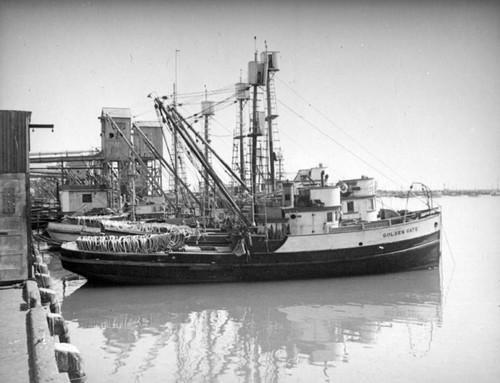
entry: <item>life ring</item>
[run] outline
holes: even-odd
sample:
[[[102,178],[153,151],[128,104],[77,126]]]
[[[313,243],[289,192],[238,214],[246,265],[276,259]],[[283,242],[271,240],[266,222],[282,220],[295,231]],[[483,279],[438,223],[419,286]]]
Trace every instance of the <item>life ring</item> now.
[[[347,184],[343,182],[340,186],[340,190],[342,198],[343,197],[347,197],[351,194],[352,190],[351,189]]]

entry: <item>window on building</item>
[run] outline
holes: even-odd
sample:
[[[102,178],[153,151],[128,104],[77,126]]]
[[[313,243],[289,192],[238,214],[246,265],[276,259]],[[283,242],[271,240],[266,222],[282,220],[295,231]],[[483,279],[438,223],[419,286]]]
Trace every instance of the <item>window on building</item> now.
[[[82,194],[82,203],[91,203],[92,201],[92,194]]]
[[[354,202],[352,201],[348,202],[347,203],[347,207],[348,213],[353,213],[354,211]]]
[[[370,199],[368,203],[368,210],[375,210],[375,201],[374,199]]]
[[[327,222],[333,222],[333,212],[327,212]]]

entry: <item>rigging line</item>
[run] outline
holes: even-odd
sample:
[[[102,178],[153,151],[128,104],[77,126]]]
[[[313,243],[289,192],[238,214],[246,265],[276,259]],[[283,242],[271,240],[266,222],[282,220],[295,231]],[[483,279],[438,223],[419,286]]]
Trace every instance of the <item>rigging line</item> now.
[[[234,104],[232,103],[234,102],[230,102],[236,95],[236,93],[233,93],[232,95],[220,101],[216,102],[214,102],[214,104],[211,109],[215,111],[220,111]],[[193,114],[183,118],[186,119],[199,118],[202,116],[201,111]],[[184,108],[182,109],[188,112],[188,110]],[[222,104],[227,103],[226,106]],[[180,107],[184,107],[181,104]]]
[[[239,181],[243,186],[245,186],[243,182],[234,174],[229,166],[222,159],[217,153],[205,140],[200,133],[197,132],[193,127],[193,126],[187,123],[175,108],[174,111],[182,120],[190,131],[194,133],[195,137],[194,136],[195,141],[192,143],[196,147],[199,139],[206,148],[211,151],[212,155],[218,160],[220,164],[230,171],[235,179]],[[203,156],[203,162],[208,161],[209,166],[213,166],[209,162],[207,158]],[[218,181],[214,179],[214,183]]]
[[[452,261],[452,269],[450,279],[447,285],[447,286],[443,300],[443,305],[445,305],[453,278],[455,270],[455,260],[452,249],[448,240],[445,229],[444,230],[444,225],[440,225],[442,226],[443,235],[450,253]]]
[[[178,94],[178,96],[182,98],[185,97],[203,97],[206,95],[210,95],[221,94],[225,93],[234,92],[234,84],[230,84],[230,85],[210,91],[204,91],[185,93]]]
[[[315,155],[315,153],[308,151],[310,150],[305,149],[303,145],[294,140],[291,136],[286,133],[282,131],[281,134],[289,140],[293,142],[295,145],[303,150],[304,150],[311,156],[315,158],[319,162],[321,162],[321,159]],[[342,176],[341,178],[343,178]]]
[[[243,213],[231,195],[218,175],[207,162],[205,157],[196,143],[194,138],[191,134],[194,130],[191,125],[187,123],[182,115],[172,106],[165,107],[159,98],[155,98],[155,103],[159,106],[163,116],[174,124],[179,127],[180,136],[207,172],[210,177],[220,190],[232,208],[232,210],[236,215],[240,217],[243,222],[248,223]],[[212,153],[216,156],[216,152]]]
[[[212,117],[210,119],[211,123],[214,123],[218,125],[224,129],[228,134],[226,135],[214,135],[212,131],[211,135],[213,137],[226,138],[230,137],[232,142],[233,132],[224,125],[219,121]],[[224,141],[226,141],[225,139]]]
[[[219,138],[233,137],[233,132],[224,125],[219,121],[212,116],[208,116],[210,117],[210,122],[218,125],[224,129],[224,130],[229,133],[226,135],[219,135],[213,134],[213,132],[209,135],[212,137],[221,137]],[[187,121],[187,118],[186,119]]]
[[[403,181],[407,183],[411,183],[408,180],[396,171],[389,165],[379,158],[366,147],[360,143],[347,132],[337,124],[332,121],[329,117],[324,114],[319,110],[292,88],[282,80],[278,78],[279,81],[286,86],[298,97],[306,103],[310,107],[329,122],[333,126],[338,129],[369,154],[372,156],[396,175]]]
[[[184,100],[184,101],[177,103],[180,104],[184,104],[184,105],[188,104],[192,104],[199,103],[206,100],[205,99],[206,95],[204,94],[197,97],[192,97]],[[219,94],[210,94],[210,96],[216,95],[220,95],[222,93],[217,93]],[[224,94],[228,94],[228,92],[224,92]]]
[[[236,97],[237,94],[234,91],[231,95],[218,102],[214,102],[212,109],[220,111],[221,110],[233,104],[232,100]]]
[[[149,113],[153,113],[154,111],[154,109],[151,109],[146,111],[133,115],[132,118],[134,119],[139,116]]]
[[[190,97],[194,97],[205,96],[205,94],[209,95],[216,94],[221,94],[230,92],[234,91],[234,90],[228,87],[226,88],[222,88],[211,91],[206,91],[208,92],[203,91],[186,93],[179,94],[180,98],[185,97],[183,98]]]
[[[278,102],[293,113],[297,115],[301,119],[321,133],[346,151],[355,157],[386,178],[392,182],[396,185],[399,184],[390,177],[355,153],[342,144],[326,133],[320,129],[315,125],[296,112],[281,101],[278,100]]]

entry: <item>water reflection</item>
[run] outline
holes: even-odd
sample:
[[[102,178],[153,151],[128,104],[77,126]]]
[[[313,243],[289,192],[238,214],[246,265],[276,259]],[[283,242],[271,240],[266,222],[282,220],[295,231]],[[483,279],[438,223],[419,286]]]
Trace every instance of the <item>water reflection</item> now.
[[[433,328],[442,324],[441,291],[439,269],[430,270],[370,277],[248,284],[124,287],[94,287],[85,285],[64,298],[63,311],[66,319],[78,322],[79,329],[102,329],[104,353],[113,359],[114,367],[110,374],[116,374],[126,366],[139,379],[146,374],[163,377],[166,365],[173,379],[181,381],[217,380],[222,376],[240,376],[246,380],[273,380],[304,363],[322,366],[326,377],[328,368],[340,363],[350,363],[350,349],[359,345],[368,348],[376,348],[380,338],[388,331],[397,331],[397,335],[404,334],[406,351],[416,356],[424,356],[431,346]]]

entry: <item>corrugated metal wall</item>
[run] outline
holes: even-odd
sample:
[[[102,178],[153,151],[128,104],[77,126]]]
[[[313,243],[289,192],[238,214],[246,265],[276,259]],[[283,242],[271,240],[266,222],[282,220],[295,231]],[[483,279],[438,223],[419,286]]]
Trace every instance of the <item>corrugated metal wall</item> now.
[[[29,173],[29,125],[31,116],[31,112],[23,111],[14,111],[0,110],[0,173]]]
[[[2,110],[0,114],[0,284],[23,280],[31,276],[30,256],[31,252],[31,228],[29,211],[30,207],[29,188],[29,126],[32,112],[20,111],[8,111]]]

